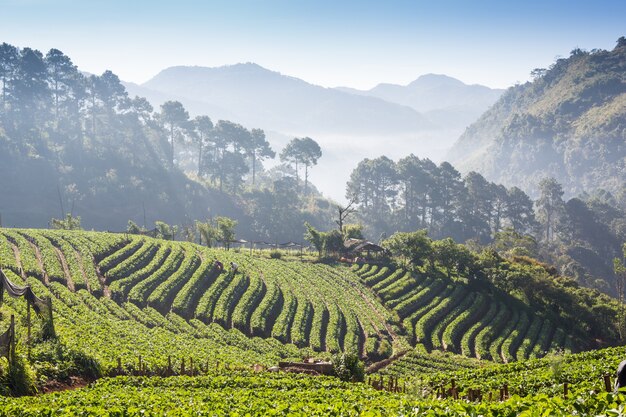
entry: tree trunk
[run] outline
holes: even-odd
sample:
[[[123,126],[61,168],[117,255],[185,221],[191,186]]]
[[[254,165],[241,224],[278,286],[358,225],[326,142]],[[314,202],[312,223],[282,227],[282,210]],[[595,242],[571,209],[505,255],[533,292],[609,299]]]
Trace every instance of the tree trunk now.
[[[197,174],[200,179],[201,176],[201,171],[203,144],[203,140],[201,135],[200,141],[198,155],[198,172]]]
[[[175,124],[171,123],[170,128],[171,143],[171,147],[170,164],[173,169],[174,165],[174,125]]]
[[[305,181],[304,190],[304,194],[307,195],[308,189],[308,164],[305,164]]]

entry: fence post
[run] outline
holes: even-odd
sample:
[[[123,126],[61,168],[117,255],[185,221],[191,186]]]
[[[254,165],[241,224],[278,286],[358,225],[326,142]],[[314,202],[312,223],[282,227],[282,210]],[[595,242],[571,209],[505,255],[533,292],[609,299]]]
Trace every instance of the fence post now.
[[[10,344],[9,349],[7,353],[7,358],[9,362],[9,366],[11,366],[11,364],[15,359],[16,338],[15,335],[15,317],[12,313],[11,317],[11,321],[10,328],[11,326],[10,335]]]
[[[31,308],[30,303],[31,302],[27,301],[27,357],[30,362],[31,356]]]

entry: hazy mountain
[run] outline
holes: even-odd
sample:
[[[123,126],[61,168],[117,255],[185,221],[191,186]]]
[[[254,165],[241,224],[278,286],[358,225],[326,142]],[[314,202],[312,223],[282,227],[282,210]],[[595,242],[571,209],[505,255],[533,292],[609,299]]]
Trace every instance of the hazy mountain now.
[[[141,86],[153,91],[181,98],[184,104],[191,108],[193,102],[206,104],[206,114],[212,116],[225,110],[231,115],[230,119],[246,125],[255,126],[286,132],[300,132],[348,134],[380,132],[391,133],[412,132],[430,127],[429,122],[416,111],[408,107],[371,97],[363,97],[310,84],[304,81],[265,69],[255,64],[248,63],[215,68],[178,66],[166,69]]]
[[[383,83],[369,90],[358,90],[339,86],[338,90],[358,95],[377,97],[390,102],[408,106],[422,113],[432,122],[439,125],[457,126],[463,129],[473,122],[494,103],[498,100],[504,90],[491,88],[480,85],[468,85],[454,78],[445,75],[435,74],[427,74],[421,76],[406,86]]]
[[[179,100],[194,114],[206,114],[215,120],[228,119],[249,127],[263,128],[275,148],[280,149],[289,137],[309,135],[321,144],[324,155],[319,166],[312,173],[312,180],[327,194],[336,199],[343,199],[346,182],[353,167],[364,157],[376,157],[382,154],[395,158],[411,153],[436,160],[441,160],[449,148],[468,125],[477,119],[497,97],[500,92],[480,86],[468,86],[450,77],[435,75],[422,76],[408,86],[379,85],[372,94],[356,90],[325,88],[263,68],[253,63],[246,63],[215,68],[178,66],[165,69],[152,79],[140,86],[128,84],[129,93],[147,97],[156,108],[165,100]]]
[[[499,101],[463,134],[448,155],[450,160],[463,171],[477,170],[493,181],[511,185],[520,185],[533,194],[540,179],[549,176],[556,177],[569,195],[601,188],[616,192],[622,189],[626,181],[626,38],[621,38],[613,51],[597,50],[587,53],[576,48],[569,58],[558,59],[548,70],[535,70],[535,81],[510,88]]]

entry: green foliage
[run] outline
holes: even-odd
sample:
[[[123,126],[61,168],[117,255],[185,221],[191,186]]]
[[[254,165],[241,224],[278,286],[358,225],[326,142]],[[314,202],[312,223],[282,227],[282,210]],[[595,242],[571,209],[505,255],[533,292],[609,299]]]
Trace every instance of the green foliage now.
[[[178,232],[178,226],[171,226],[164,222],[160,221],[156,221],[155,224],[157,232],[156,237],[161,239],[168,240],[174,240],[177,232]]]
[[[235,238],[235,228],[237,224],[236,220],[223,216],[219,216],[215,218],[216,227],[218,234],[218,238],[228,249],[231,243]]]
[[[142,234],[140,233],[144,230],[143,229],[139,227],[136,223],[129,219],[128,224],[126,231],[129,233],[134,234]]]
[[[53,218],[50,222],[52,229],[69,230],[82,230],[81,223],[81,216],[73,216],[69,213],[67,213],[65,218],[59,219]]]
[[[334,355],[332,360],[334,371],[336,376],[343,381],[352,382],[364,382],[365,372],[363,363],[355,352],[345,352],[340,354]]]
[[[31,395],[37,393],[36,374],[24,355],[18,352],[5,369],[5,372],[0,377],[1,386],[7,387],[8,391],[11,395],[18,396]]]
[[[403,257],[411,264],[418,266],[423,266],[425,261],[432,258],[432,240],[428,238],[426,230],[421,230],[414,232],[399,232],[395,233],[388,239],[382,242],[383,247],[391,251],[392,254]]]
[[[272,250],[270,253],[270,258],[273,259],[281,259],[282,257],[282,253],[278,250]]]
[[[336,255],[341,253],[345,250],[344,245],[344,236],[337,230],[333,230],[326,232],[322,232],[317,230],[308,223],[305,223],[306,231],[304,235],[304,239],[310,242],[316,249],[320,258],[323,256]]]

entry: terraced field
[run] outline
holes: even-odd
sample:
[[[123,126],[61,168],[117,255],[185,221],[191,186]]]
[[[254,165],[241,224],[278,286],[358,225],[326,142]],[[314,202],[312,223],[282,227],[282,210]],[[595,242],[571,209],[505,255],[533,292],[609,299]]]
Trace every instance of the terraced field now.
[[[352,266],[352,271],[377,294],[386,306],[397,314],[413,345],[421,346],[424,351],[442,350],[480,359],[486,359],[498,362],[508,362],[520,359],[542,357],[549,351],[562,350],[569,352],[582,342],[566,335],[564,329],[557,327],[548,319],[534,313],[512,297],[504,295],[496,297],[472,290],[467,283],[422,275],[414,276],[401,270],[392,271],[388,268],[365,264]]]
[[[310,356],[313,351],[330,353],[352,350],[374,359],[390,353],[393,341],[387,329],[391,314],[349,269],[310,264],[258,259],[231,251],[211,249],[188,243],[162,241],[140,236],[101,233],[3,229],[0,234],[0,265],[12,281],[19,285],[30,284],[41,297],[52,295],[60,334],[66,343],[105,361],[110,368],[115,366],[117,356],[132,358],[142,355],[162,365],[170,354],[192,354],[216,361],[239,363],[260,363],[273,364],[280,358]],[[220,344],[239,347],[230,361],[225,353],[218,359],[215,354]],[[9,306],[23,311],[22,300],[9,300]],[[108,348],[102,353],[98,346],[104,341]],[[235,271],[230,266],[231,261],[239,265]],[[269,353],[255,358],[255,352]],[[190,343],[182,340],[191,337]]]
[[[352,350],[375,362],[417,347],[417,352],[446,351],[476,358],[505,362],[523,358],[541,356],[550,349],[572,349],[577,343],[561,329],[510,299],[500,299],[472,290],[464,283],[370,265],[349,267],[256,258],[244,253],[208,248],[189,243],[163,241],[137,235],[40,230],[0,229],[0,268],[18,285],[30,284],[40,297],[51,296],[53,300],[57,332],[65,344],[98,360],[106,370],[115,369],[119,357],[130,369],[141,355],[144,366],[163,367],[172,355],[177,361],[194,356],[199,363],[246,365],[254,363],[273,364],[281,358],[296,358]],[[5,302],[1,325],[5,325],[11,311],[22,317],[26,314],[23,299]],[[413,352],[397,361],[396,369],[418,369]]]

